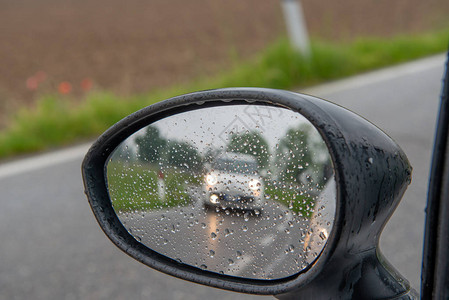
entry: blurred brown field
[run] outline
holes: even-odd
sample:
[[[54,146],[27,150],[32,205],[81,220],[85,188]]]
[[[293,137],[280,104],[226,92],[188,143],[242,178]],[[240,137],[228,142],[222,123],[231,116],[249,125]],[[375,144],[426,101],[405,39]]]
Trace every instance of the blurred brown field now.
[[[196,77],[211,75],[237,61],[251,56],[286,33],[279,0],[223,0],[217,1],[195,0],[184,1],[176,0],[58,0],[0,0],[0,127],[5,125],[8,118],[21,106],[30,105],[42,94],[57,93],[75,95],[70,99],[81,99],[84,92],[95,88],[109,90],[124,95],[144,92],[156,87],[162,87],[189,81]],[[311,37],[339,41],[350,40],[360,36],[388,36],[437,29],[448,24],[449,0],[398,0],[394,1],[378,0],[356,1],[302,0]]]

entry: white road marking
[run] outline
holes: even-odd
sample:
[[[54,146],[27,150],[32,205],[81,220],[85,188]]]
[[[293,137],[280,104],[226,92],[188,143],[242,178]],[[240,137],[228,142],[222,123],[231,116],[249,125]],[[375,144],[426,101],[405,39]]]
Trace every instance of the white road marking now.
[[[285,230],[285,228],[286,230],[288,226],[285,222],[280,224],[279,224],[276,229],[277,229],[278,232],[284,232]]]
[[[285,260],[287,256],[287,254],[283,255],[278,255],[276,259],[273,260],[270,264],[266,265],[263,269],[263,274],[270,274],[275,268],[281,264],[281,262]]]
[[[275,235],[274,234],[270,234],[266,236],[261,240],[260,245],[265,247],[268,246],[273,243],[275,239]]]
[[[328,83],[298,91],[307,94],[323,96],[333,93],[357,88],[374,83],[391,80],[391,79],[425,71],[442,66],[446,58],[446,54],[442,54],[383,69]],[[83,157],[89,148],[91,144],[85,144],[62,150],[48,153],[8,163],[0,164],[0,179],[11,176],[13,176],[32,171],[42,169],[59,164],[79,159]]]
[[[296,255],[296,253],[290,253],[288,249],[293,245],[289,246],[291,245],[287,243],[282,247],[278,247],[277,249],[280,249],[275,255],[270,264],[266,265],[263,269],[263,273],[268,274],[272,272],[277,267],[281,266],[281,263],[292,255]]]
[[[11,162],[5,163],[0,166],[0,179],[25,173],[36,170],[42,169],[67,162],[77,160],[81,160],[87,152],[91,144],[84,144],[62,150],[47,153]]]
[[[233,267],[233,270],[238,270],[237,272],[233,272],[232,276],[233,275],[237,275],[242,274],[242,273],[248,265],[252,264],[251,263],[254,259],[254,257],[250,255],[244,255],[240,260],[239,258]]]
[[[277,231],[279,232],[283,232],[289,227],[288,223],[293,221],[295,219],[290,211],[288,211],[284,214],[284,218],[282,223],[280,223],[277,227]]]

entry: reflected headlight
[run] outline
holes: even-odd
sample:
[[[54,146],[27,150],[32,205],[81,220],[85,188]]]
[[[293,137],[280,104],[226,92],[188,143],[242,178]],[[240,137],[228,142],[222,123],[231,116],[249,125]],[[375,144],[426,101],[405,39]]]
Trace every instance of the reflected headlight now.
[[[256,179],[251,179],[253,180],[250,180],[248,184],[250,189],[255,191],[255,190],[259,189],[261,185],[260,181]]]
[[[214,204],[217,204],[219,202],[219,198],[216,194],[212,194],[210,197],[210,202]]]
[[[217,182],[217,177],[211,174],[208,174],[206,177],[206,182],[210,185],[215,185]]]

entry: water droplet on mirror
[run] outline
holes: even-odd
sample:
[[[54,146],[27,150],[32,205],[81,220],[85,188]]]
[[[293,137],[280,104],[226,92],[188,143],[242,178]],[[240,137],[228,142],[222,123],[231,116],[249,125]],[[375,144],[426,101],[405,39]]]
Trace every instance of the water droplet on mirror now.
[[[326,240],[327,238],[327,233],[323,231],[319,234],[321,235],[319,235],[322,240]]]
[[[187,264],[232,276],[260,279],[279,279],[301,272],[300,264],[309,265],[324,247],[328,234],[322,235],[323,225],[329,233],[334,222],[326,217],[334,215],[336,193],[326,192],[327,183],[333,179],[331,162],[327,148],[320,135],[306,119],[296,112],[267,105],[233,105],[227,106],[207,107],[197,110],[190,110],[158,120],[125,140],[123,147],[119,146],[109,159],[107,165],[108,187],[112,204],[121,222],[134,237],[153,250],[174,259],[178,258]],[[232,153],[233,157],[223,170],[216,166],[217,158],[227,153]],[[272,256],[291,252],[293,248],[295,253],[277,261]],[[209,186],[205,177],[212,173],[217,179]],[[301,258],[301,254],[306,246],[312,246],[309,254]],[[316,227],[315,231],[305,234],[309,227]],[[231,267],[229,259],[239,263]],[[217,249],[227,249],[221,256]],[[210,197],[213,193],[219,196],[218,200]],[[219,119],[215,116],[229,116]],[[255,131],[256,124],[261,126]]]

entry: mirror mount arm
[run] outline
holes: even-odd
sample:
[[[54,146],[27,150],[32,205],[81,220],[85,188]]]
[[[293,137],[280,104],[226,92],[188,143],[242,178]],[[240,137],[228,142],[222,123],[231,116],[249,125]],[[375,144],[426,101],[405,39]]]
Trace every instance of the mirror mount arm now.
[[[327,267],[333,270],[333,272],[322,273],[310,284],[303,287],[275,297],[282,300],[313,299],[362,299],[366,298],[375,299],[419,299],[418,295],[414,290],[409,288],[406,279],[396,271],[382,255],[373,248],[373,249],[352,255],[339,256],[340,259],[330,261]]]

